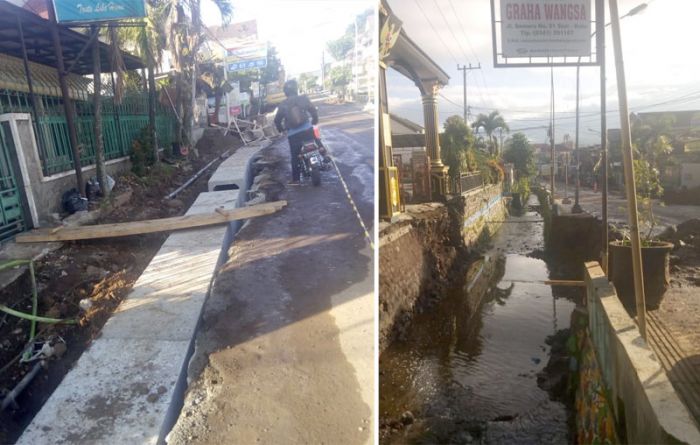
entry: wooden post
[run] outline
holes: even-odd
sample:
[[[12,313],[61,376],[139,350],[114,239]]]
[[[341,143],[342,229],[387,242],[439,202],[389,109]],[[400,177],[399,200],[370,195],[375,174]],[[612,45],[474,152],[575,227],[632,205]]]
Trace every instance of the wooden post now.
[[[96,171],[97,179],[100,185],[101,192],[106,199],[110,195],[107,188],[107,184],[103,135],[102,126],[101,76],[101,71],[100,46],[99,38],[96,37],[92,44],[93,74],[94,89],[93,94],[93,124]],[[94,25],[90,28],[95,36],[99,31],[99,25]]]
[[[625,186],[628,204],[628,218],[630,229],[632,249],[632,259],[636,305],[638,323],[642,338],[646,339],[646,320],[641,247],[638,223],[636,192],[634,177],[634,168],[631,144],[631,133],[627,99],[626,90],[626,83],[623,59],[617,0],[610,0],[610,10],[615,58],[621,126],[621,137],[625,179]]]
[[[157,164],[159,161],[159,157],[156,124],[156,90],[154,60],[153,50],[148,33],[148,29],[145,29],[146,37],[145,41],[148,77],[148,102],[149,128],[151,140],[153,147],[154,162]]]
[[[49,16],[52,38],[57,61],[57,73],[62,96],[71,149],[76,177],[77,188],[80,195],[84,197],[84,187],[76,127],[75,124],[75,111],[73,102],[70,96],[66,78],[66,74],[61,43],[60,40],[59,29],[53,4],[51,0],[46,1]]]

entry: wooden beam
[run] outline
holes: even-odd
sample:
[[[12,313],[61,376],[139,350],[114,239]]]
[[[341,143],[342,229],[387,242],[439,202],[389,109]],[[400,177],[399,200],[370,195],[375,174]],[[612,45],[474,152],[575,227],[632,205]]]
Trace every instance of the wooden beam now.
[[[586,285],[584,281],[572,280],[546,280],[545,279],[544,284],[548,285],[557,286],[580,287],[586,287]]]
[[[15,239],[17,243],[43,242],[77,240],[118,237],[150,233],[180,230],[204,226],[222,224],[232,221],[258,217],[274,213],[286,206],[287,201],[276,201],[247,207],[230,210],[217,209],[211,213],[191,215],[159,219],[78,227],[60,227],[59,230],[53,229],[41,229],[17,235]]]

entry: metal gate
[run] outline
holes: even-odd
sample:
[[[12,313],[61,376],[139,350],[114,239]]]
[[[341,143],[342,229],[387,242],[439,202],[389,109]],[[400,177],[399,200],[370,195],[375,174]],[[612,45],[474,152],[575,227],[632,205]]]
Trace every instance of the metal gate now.
[[[8,121],[0,122],[0,241],[5,240],[20,232],[24,231],[27,227],[25,222],[20,183],[18,180],[15,148]]]

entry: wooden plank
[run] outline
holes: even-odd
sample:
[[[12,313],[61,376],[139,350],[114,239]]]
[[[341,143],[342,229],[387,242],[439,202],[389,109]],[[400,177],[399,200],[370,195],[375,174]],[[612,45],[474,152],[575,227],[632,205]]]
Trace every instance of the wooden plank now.
[[[60,241],[118,237],[158,232],[181,230],[204,226],[221,224],[233,221],[257,217],[272,214],[286,206],[287,201],[276,201],[248,207],[229,210],[216,209],[213,213],[190,215],[159,219],[78,227],[63,227],[58,231],[51,229],[40,229],[17,235],[15,239],[17,243]]]
[[[546,280],[545,279],[544,284],[548,285],[559,286],[582,287],[585,287],[586,285],[584,281],[570,280]]]

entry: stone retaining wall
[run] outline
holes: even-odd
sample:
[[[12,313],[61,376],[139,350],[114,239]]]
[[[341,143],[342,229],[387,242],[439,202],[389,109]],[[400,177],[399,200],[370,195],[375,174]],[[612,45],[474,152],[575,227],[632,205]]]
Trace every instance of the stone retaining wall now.
[[[502,196],[502,185],[489,185],[482,188],[473,190],[464,194],[462,198],[464,205],[463,238],[465,246],[472,248],[476,246],[480,240],[490,237],[498,230],[507,214],[505,200]]]
[[[451,199],[447,204],[435,203],[406,206],[406,211],[392,223],[380,228],[379,285],[379,354],[395,339],[402,337],[409,326],[414,311],[420,310],[442,295],[451,287],[461,284],[465,279],[465,272],[480,241],[493,235],[507,214],[504,200],[501,195],[501,185],[490,185]]]

